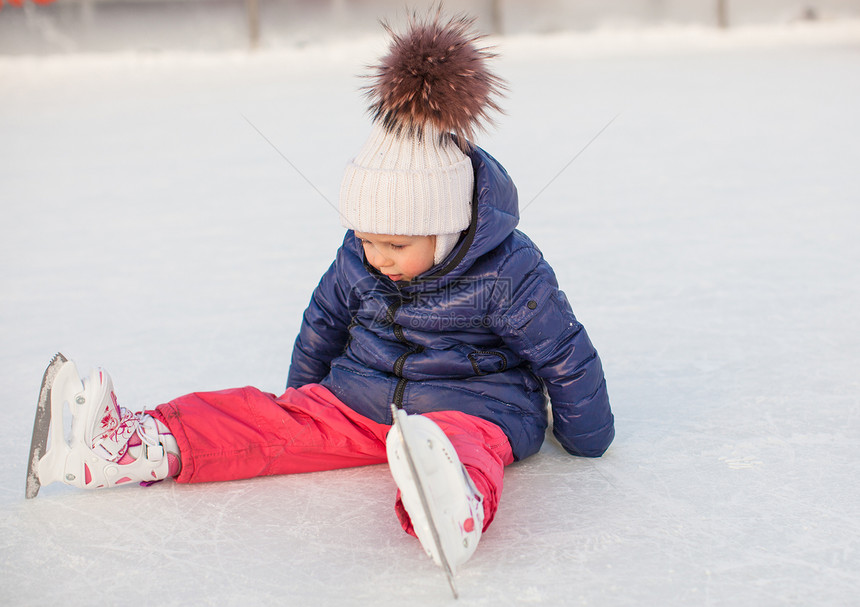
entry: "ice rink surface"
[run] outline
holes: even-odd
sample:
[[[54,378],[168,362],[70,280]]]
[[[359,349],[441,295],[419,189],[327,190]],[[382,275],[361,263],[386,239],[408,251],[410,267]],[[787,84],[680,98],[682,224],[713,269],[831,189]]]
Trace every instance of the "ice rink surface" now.
[[[458,577],[462,605],[850,605],[860,596],[860,325],[860,112],[860,25],[834,23],[714,32],[698,29],[499,39],[498,71],[511,82],[506,115],[479,143],[506,166],[521,190],[522,227],[541,247],[604,360],[618,436],[603,459],[568,457],[550,437],[538,455],[509,467],[499,515]],[[382,51],[381,40],[356,41],[337,46],[215,55],[166,54],[0,59],[0,277],[0,412],[0,603],[6,605],[91,604],[199,605],[451,605],[443,574],[400,529],[393,515],[394,485],[385,466],[199,486],[160,485],[95,493],[51,484],[34,501],[23,500],[27,451],[41,373],[56,350],[74,359],[83,371],[100,364],[112,373],[121,404],[138,410],[188,392],[251,385],[272,392],[282,391],[302,311],[343,235],[334,209],[343,167],[370,131],[356,75]]]

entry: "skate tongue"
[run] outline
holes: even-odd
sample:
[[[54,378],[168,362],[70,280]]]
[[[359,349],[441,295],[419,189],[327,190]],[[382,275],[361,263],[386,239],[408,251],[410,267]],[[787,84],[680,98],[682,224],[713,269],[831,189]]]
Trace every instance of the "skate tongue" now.
[[[111,377],[102,369],[97,369],[88,380],[91,385],[86,386],[86,398],[93,399],[99,403],[93,425],[92,434],[91,448],[109,461],[118,461],[125,453],[130,437],[134,434],[136,427],[134,414],[119,406],[114,392]]]
[[[105,430],[101,435],[94,436],[92,448],[97,452],[101,452],[102,456],[111,461],[117,461],[123,457],[128,449],[130,439],[134,436],[137,425],[137,420],[135,415],[122,408],[123,417],[120,418],[119,423]]]

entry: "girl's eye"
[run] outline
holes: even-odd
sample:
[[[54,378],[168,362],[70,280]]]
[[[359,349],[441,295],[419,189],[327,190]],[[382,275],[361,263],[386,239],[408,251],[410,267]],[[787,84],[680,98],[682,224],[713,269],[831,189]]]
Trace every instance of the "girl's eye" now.
[[[405,245],[393,244],[391,244],[390,247],[395,250],[399,250],[404,248]]]

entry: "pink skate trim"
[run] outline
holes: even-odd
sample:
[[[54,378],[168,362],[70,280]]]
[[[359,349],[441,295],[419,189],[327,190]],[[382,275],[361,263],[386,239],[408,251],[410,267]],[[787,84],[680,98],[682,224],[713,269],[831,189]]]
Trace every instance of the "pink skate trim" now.
[[[142,441],[138,435],[135,432],[129,439],[122,456],[118,459],[116,463],[123,465],[131,464],[138,459],[130,454],[130,449],[140,445]]]
[[[180,470],[181,464],[180,460],[177,456],[172,453],[167,453],[168,465],[168,477],[174,477],[178,475]]]
[[[91,472],[89,468],[85,462],[84,466],[85,470],[85,484],[88,485],[92,482],[92,477]]]
[[[471,532],[473,531],[475,526],[474,521],[475,520],[471,517],[464,521],[463,528],[466,532]]]
[[[115,482],[115,485],[119,485],[124,483],[131,482],[132,479],[128,477],[122,477]]]

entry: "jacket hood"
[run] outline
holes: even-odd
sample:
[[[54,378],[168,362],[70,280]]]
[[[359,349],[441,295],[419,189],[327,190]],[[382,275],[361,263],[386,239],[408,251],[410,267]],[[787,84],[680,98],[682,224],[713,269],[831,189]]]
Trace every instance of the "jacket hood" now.
[[[469,154],[475,173],[475,185],[472,204],[472,218],[470,225],[461,241],[444,261],[417,279],[436,278],[446,275],[459,275],[470,268],[477,258],[494,249],[512,233],[519,221],[518,195],[515,185],[501,164],[481,148],[474,145]]]

